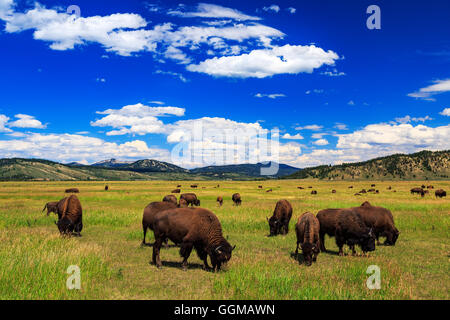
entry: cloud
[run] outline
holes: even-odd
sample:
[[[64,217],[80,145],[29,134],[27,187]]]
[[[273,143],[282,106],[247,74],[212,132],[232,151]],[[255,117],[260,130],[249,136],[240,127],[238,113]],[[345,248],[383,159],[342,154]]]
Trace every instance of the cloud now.
[[[443,80],[437,80],[433,81],[434,84],[424,88],[422,88],[415,92],[408,94],[409,97],[411,97],[424,100],[435,101],[435,97],[434,99],[433,96],[439,94],[450,91],[450,79],[447,79]]]
[[[319,125],[313,124],[313,125],[301,126],[295,128],[295,130],[310,130],[317,131],[322,129],[324,127]]]
[[[97,77],[96,82],[105,83],[106,81],[106,79],[104,78],[98,78]]]
[[[348,130],[348,128],[346,124],[338,123],[336,123],[334,127],[335,128],[339,130]]]
[[[354,106],[355,104],[356,103],[352,100],[350,100],[347,104],[351,106]]]
[[[422,117],[412,117],[408,115],[405,116],[400,118],[395,118],[395,121],[399,123],[403,123],[418,122],[423,122],[433,120],[432,118],[427,115],[428,116]]]
[[[279,74],[287,74],[310,73],[324,65],[333,65],[339,56],[332,51],[326,51],[313,45],[309,46],[300,46],[285,45],[281,47],[275,46],[269,49],[262,49],[252,50],[250,53],[237,56],[230,56],[208,59],[197,65],[192,64],[187,66],[188,71],[204,73],[217,77],[254,78],[263,78]]]
[[[260,98],[269,97],[267,98],[274,99],[282,97],[286,97],[286,95],[284,94],[264,94],[258,93],[254,95],[256,96],[254,97]]]
[[[287,133],[281,137],[284,139],[295,140],[301,140],[305,138],[300,134],[291,135],[288,133]]]
[[[0,132],[12,132],[12,130],[6,127],[5,126],[7,122],[8,122],[10,118],[5,115],[1,114],[0,115]]]
[[[312,93],[320,94],[324,92],[324,90],[322,89],[315,89],[311,90],[308,90],[304,93],[308,95]]]
[[[160,74],[173,76],[173,77],[177,78],[183,82],[188,82],[188,79],[185,78],[183,74],[175,72],[169,71],[156,70],[155,73],[156,74]]]
[[[450,108],[446,108],[441,112],[438,114],[445,116],[450,116]]]
[[[13,8],[14,2],[13,0],[0,0],[0,19],[4,19],[8,16],[13,12]]]
[[[268,7],[263,7],[263,10],[267,12],[270,11],[278,13],[280,11],[280,7],[278,5],[274,4],[273,4]]]
[[[337,77],[344,76],[347,74],[343,72],[340,72],[335,68],[330,71],[326,71],[321,73],[323,75],[324,75],[332,77]]]
[[[38,120],[33,116],[28,115],[24,114],[18,114],[14,116],[19,120],[17,120],[6,124],[10,127],[24,128],[45,129],[47,125],[44,125]]]
[[[109,136],[130,134],[143,135],[151,133],[164,133],[164,124],[158,117],[170,115],[179,116],[183,116],[185,112],[185,108],[171,107],[151,107],[138,103],[139,104],[125,106],[120,109],[108,109],[104,111],[99,111],[95,113],[106,116],[100,119],[91,122],[91,126],[98,127],[111,127],[119,130],[115,130],[107,132]]]
[[[327,134],[325,133],[315,133],[310,136],[314,139],[320,139],[325,135]]]
[[[320,139],[315,141],[312,143],[318,146],[322,146],[327,145],[330,143],[325,139]]]
[[[51,160],[63,162],[75,161],[80,162],[82,161],[91,163],[108,158],[135,159],[152,158],[165,161],[169,160],[169,151],[162,149],[155,149],[149,148],[145,142],[140,140],[131,141],[120,144],[108,142],[101,139],[82,135],[62,134],[34,134],[26,134],[22,139],[0,140],[0,157],[5,158],[17,157],[34,158],[40,158],[44,157]]]
[[[247,15],[235,9],[224,7],[219,5],[203,3],[199,3],[197,7],[197,11],[188,12],[184,12],[178,9],[169,11],[168,14],[180,17],[189,18],[197,17],[204,18],[220,18],[222,19],[227,18],[239,21],[254,20],[261,20],[261,18]]]
[[[286,9],[289,13],[294,14],[295,14],[297,9],[292,7],[290,7]]]

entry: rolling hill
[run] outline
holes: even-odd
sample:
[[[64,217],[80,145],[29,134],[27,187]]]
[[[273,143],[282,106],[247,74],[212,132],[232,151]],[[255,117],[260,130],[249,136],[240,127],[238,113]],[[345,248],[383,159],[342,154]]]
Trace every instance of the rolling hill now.
[[[339,165],[331,166],[326,165],[302,169],[293,174],[282,177],[288,179],[304,179],[313,178],[324,180],[441,180],[450,178],[450,150],[433,152],[429,151],[423,151],[416,153],[407,155],[403,154],[397,154],[385,157],[378,158],[363,162],[355,163],[348,163]]]
[[[279,164],[279,169],[277,173],[273,176],[261,176],[261,168],[268,168],[271,164],[256,163],[258,164],[241,164],[235,165],[213,166],[198,168],[190,170],[191,173],[202,174],[202,175],[213,176],[219,178],[227,174],[233,173],[242,176],[248,176],[257,178],[278,177],[285,176],[296,172],[300,169],[287,165],[283,164]]]

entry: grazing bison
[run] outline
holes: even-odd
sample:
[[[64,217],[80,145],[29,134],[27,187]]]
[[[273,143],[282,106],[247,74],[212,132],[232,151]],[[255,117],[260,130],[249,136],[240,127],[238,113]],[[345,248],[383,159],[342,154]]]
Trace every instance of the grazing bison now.
[[[179,189],[175,189],[170,192],[172,193],[179,193],[182,191]]]
[[[58,213],[58,202],[47,202],[42,211],[46,211],[44,210],[47,209],[47,217],[52,212],[56,214]]]
[[[375,237],[372,230],[366,226],[360,215],[355,211],[348,209],[340,209],[337,217],[336,234],[335,232],[336,244],[339,248],[339,256],[344,256],[343,249],[344,244],[348,245],[352,251],[353,256],[356,254],[355,245],[359,245],[364,253],[376,250],[375,249]]]
[[[56,224],[61,234],[70,234],[74,233],[78,236],[81,236],[81,232],[83,227],[82,220],[82,209],[81,204],[79,200],[74,194],[59,201],[57,206],[58,208],[58,215],[59,219]]]
[[[270,232],[270,236],[275,236],[279,234],[287,235],[289,228],[289,223],[292,216],[292,212],[293,212],[291,204],[286,200],[279,200],[276,204],[273,214],[271,218],[266,218],[269,224]]]
[[[180,254],[183,258],[182,266],[183,270],[187,270],[187,261],[193,248],[195,249],[199,257],[204,263],[204,269],[210,270],[207,260],[207,256],[210,256],[213,271],[220,270],[222,264],[227,262],[231,259],[233,248],[223,236],[221,224],[215,214],[207,209],[199,208],[194,209],[182,208],[177,208],[159,212],[156,216],[153,224],[155,239],[155,243],[153,249],[152,261],[158,268],[162,267],[160,256],[160,249],[165,239],[169,239],[175,243],[181,245]]]
[[[372,188],[368,190],[366,191],[368,192],[376,192],[376,190]]]
[[[421,188],[424,189],[427,187],[424,185],[422,185]]]
[[[387,190],[391,190],[392,188],[390,185],[387,189]]]
[[[217,202],[219,206],[222,206],[223,204],[223,197],[222,196],[218,196],[217,198]]]
[[[353,195],[357,196],[361,196],[361,194],[360,193],[356,193]]]
[[[182,186],[181,185],[177,185],[177,188],[181,188]]]
[[[162,201],[165,202],[170,202],[176,205],[177,205],[178,201],[176,197],[173,195],[166,195],[163,199]]]
[[[350,189],[351,189],[354,187],[352,186],[347,187]]]
[[[430,185],[426,187],[428,188],[426,189],[434,189],[434,186]]]
[[[146,242],[146,236],[147,230],[149,227],[152,231],[153,229],[153,225],[155,218],[156,214],[162,211],[176,208],[177,206],[175,202],[175,204],[171,202],[164,201],[162,202],[153,202],[147,205],[144,209],[142,222],[143,232],[143,238],[142,245],[147,245]]]
[[[304,188],[300,186],[296,187],[301,190],[305,189]]]
[[[332,192],[332,193],[336,193],[337,191],[333,189]]]
[[[415,194],[416,193],[421,195],[421,197],[424,197],[425,193],[423,189],[424,188],[413,188],[410,190],[411,194]]]
[[[367,200],[359,207],[350,208],[358,213],[361,217],[366,226],[372,229],[374,235],[377,241],[377,245],[379,245],[379,236],[387,238],[384,243],[386,245],[395,245],[398,238],[400,232],[398,230],[395,226],[393,216],[390,210],[385,208],[376,206],[372,206]]]
[[[197,197],[196,194],[192,193],[185,193],[180,196],[180,200],[182,199],[186,201],[187,205],[196,206],[200,206],[200,201]]]
[[[271,189],[269,189],[265,192],[272,192],[274,190]]]
[[[79,193],[79,189],[75,188],[68,188],[70,189],[66,189],[65,192],[66,193]]]
[[[316,190],[312,190],[314,191],[311,191],[312,196],[313,195],[317,195],[317,191]]]
[[[104,189],[106,191],[110,190],[109,189],[109,186],[107,184]]]
[[[368,192],[364,189],[362,189],[359,193],[364,194]]]
[[[341,209],[325,209],[318,212],[317,217],[319,221],[320,225],[319,235],[320,243],[320,249],[322,252],[326,252],[325,243],[325,234],[331,237],[335,237],[337,222],[337,218]]]
[[[295,253],[296,257],[298,254],[299,245],[301,246],[302,252],[306,266],[311,266],[312,262],[315,262],[320,251],[320,246],[319,233],[320,225],[318,219],[311,213],[307,212],[300,216],[296,225],[297,246]]]
[[[237,206],[241,205],[242,202],[241,197],[239,193],[236,193],[232,195],[232,200],[236,206]]]
[[[442,189],[439,189],[435,191],[435,197],[441,197],[439,198],[446,197],[446,191]]]
[[[375,184],[371,184],[371,187],[375,187],[376,185]]]
[[[259,185],[258,188],[261,189],[264,187],[261,185]]]
[[[191,188],[197,188],[199,186],[196,184],[192,185],[191,184]]]

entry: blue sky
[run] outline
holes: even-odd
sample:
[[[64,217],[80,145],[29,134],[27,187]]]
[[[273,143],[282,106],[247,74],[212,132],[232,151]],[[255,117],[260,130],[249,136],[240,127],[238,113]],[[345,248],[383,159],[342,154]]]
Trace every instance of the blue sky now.
[[[216,164],[210,155],[216,151],[240,150],[249,157],[225,158],[224,163],[249,162],[272,159],[299,167],[357,161],[395,153],[450,149],[450,25],[448,1],[250,1],[184,2],[172,1],[37,1],[0,0],[0,157],[34,157],[66,162],[75,161],[90,163],[112,157],[124,160],[151,158],[172,162],[188,167]],[[192,134],[199,125],[204,130],[214,129],[234,136],[231,140],[241,140],[244,131],[261,143],[268,139],[279,140],[279,149],[275,158],[261,156],[260,146],[242,147],[214,135],[192,140]],[[367,6],[377,4],[381,11],[381,30],[369,30],[366,26]],[[172,150],[181,144],[195,156],[182,161],[173,157]],[[67,7],[75,4],[80,10],[80,16],[67,13]]]

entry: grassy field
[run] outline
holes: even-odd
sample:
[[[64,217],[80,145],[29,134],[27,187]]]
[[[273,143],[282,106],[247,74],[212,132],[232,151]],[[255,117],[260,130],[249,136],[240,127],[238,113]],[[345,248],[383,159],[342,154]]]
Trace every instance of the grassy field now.
[[[355,191],[370,187],[371,182],[329,182],[290,180],[261,182],[197,182],[201,189],[195,190],[203,207],[211,209],[220,219],[225,234],[231,244],[237,246],[231,260],[223,271],[216,273],[203,271],[197,255],[193,252],[189,260],[189,271],[181,271],[178,248],[162,249],[161,256],[164,267],[160,270],[149,264],[152,248],[140,246],[142,239],[141,223],[143,208],[150,202],[160,200],[179,184],[183,184],[182,192],[190,192],[190,182],[109,182],[110,191],[104,192],[104,182],[14,182],[0,183],[0,299],[450,299],[450,241],[449,237],[450,199],[436,199],[433,194],[420,198],[409,193],[410,188],[420,186],[422,182],[375,182],[381,194],[368,194],[360,197],[354,196]],[[299,264],[292,255],[296,245],[294,226],[298,217],[305,211],[316,213],[323,208],[357,206],[366,200],[375,205],[388,207],[393,213],[397,227],[401,233],[395,247],[379,246],[369,257],[355,256],[338,257],[334,239],[326,238],[327,248],[334,252],[319,254],[317,263],[310,267]],[[59,200],[64,197],[63,189],[78,186],[84,213],[82,238],[61,238],[54,223],[56,216],[47,217],[41,210],[46,202]],[[288,235],[268,238],[268,225],[265,218],[271,215],[277,201],[284,198],[293,204],[294,212]],[[78,265],[81,270],[81,290],[66,290],[67,269],[70,265]],[[371,265],[378,265],[381,270],[381,290],[370,290],[366,288],[367,268]],[[232,207],[231,195],[238,191],[244,200],[241,207]],[[450,181],[426,182],[449,191]],[[215,199],[220,194],[225,198],[224,206],[218,209]],[[311,189],[299,190],[297,186],[312,187],[319,192],[316,196],[310,194]],[[273,193],[265,193],[266,188],[273,188]],[[386,190],[391,184],[393,191]],[[263,191],[257,188],[262,183]],[[330,192],[336,188],[336,195]]]

